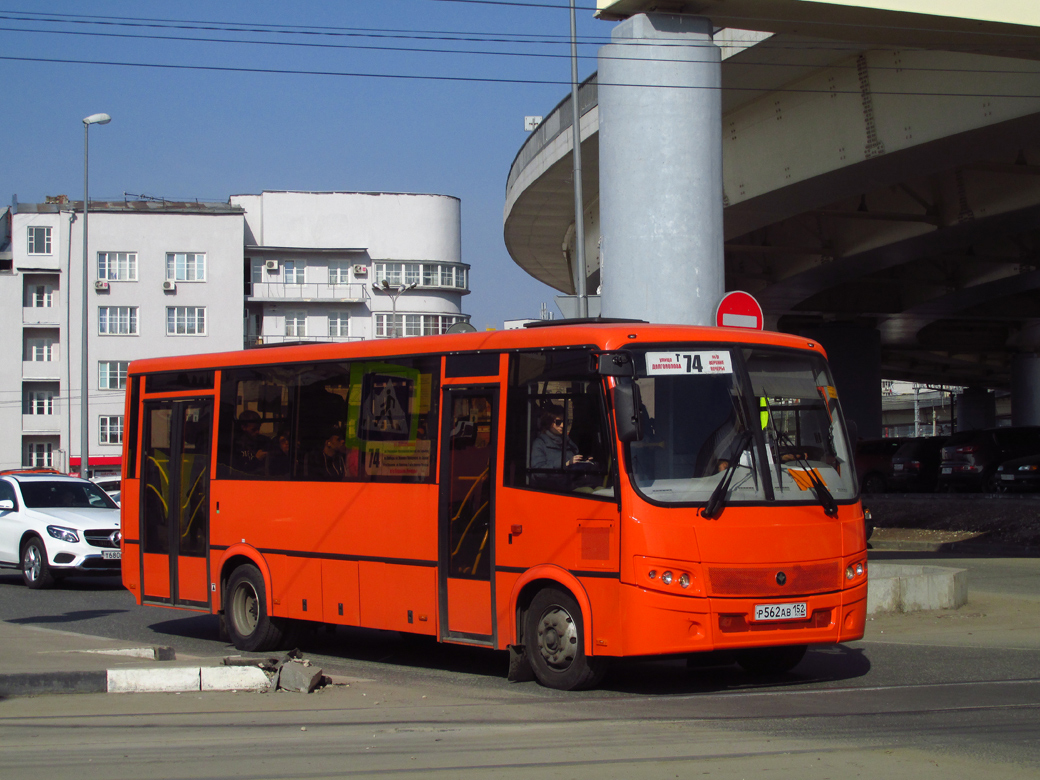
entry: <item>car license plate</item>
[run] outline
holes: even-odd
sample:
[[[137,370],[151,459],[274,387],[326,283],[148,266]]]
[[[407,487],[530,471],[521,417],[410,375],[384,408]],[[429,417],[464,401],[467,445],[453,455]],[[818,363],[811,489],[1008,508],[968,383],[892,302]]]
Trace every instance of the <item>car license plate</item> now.
[[[942,473],[945,474],[952,474],[953,469],[951,468],[953,467],[943,467],[942,469]]]
[[[1015,475],[1011,474],[1002,474],[1001,479],[1005,481],[1014,481],[1015,477]]]
[[[755,605],[754,620],[759,621],[803,619],[807,617],[807,604],[804,602],[796,603]]]
[[[103,550],[102,555],[103,559],[110,560],[121,560],[121,550]]]
[[[900,463],[896,463],[898,464],[893,464],[893,470],[896,471],[902,471],[904,468],[904,464]]]

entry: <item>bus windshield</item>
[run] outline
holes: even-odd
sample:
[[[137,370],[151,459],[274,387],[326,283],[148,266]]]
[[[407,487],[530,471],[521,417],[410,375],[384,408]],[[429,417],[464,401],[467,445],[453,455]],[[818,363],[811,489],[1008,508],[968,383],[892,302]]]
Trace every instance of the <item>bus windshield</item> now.
[[[710,349],[682,345],[648,349],[634,356],[641,398],[642,438],[630,444],[630,467],[635,488],[648,500],[664,503],[706,503],[722,482],[725,504],[768,501],[825,502],[827,493],[837,501],[854,498],[855,481],[833,382],[822,357],[785,350],[721,347]]]

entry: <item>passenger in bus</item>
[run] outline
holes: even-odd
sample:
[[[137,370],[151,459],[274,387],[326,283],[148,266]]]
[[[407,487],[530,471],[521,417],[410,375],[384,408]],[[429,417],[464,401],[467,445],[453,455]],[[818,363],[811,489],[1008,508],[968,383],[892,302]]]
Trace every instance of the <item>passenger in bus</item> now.
[[[290,447],[290,435],[288,430],[282,429],[277,434],[275,438],[274,446],[268,458],[267,467],[267,472],[269,476],[278,477],[289,475],[291,470]]]
[[[271,440],[260,433],[261,417],[257,412],[250,410],[243,411],[238,419],[239,431],[233,454],[232,465],[235,470],[248,474],[258,474],[262,473],[265,461],[272,448]]]
[[[308,454],[305,465],[308,479],[330,481],[344,479],[346,472],[346,446],[340,429],[335,428],[327,432],[323,445],[319,450]]]

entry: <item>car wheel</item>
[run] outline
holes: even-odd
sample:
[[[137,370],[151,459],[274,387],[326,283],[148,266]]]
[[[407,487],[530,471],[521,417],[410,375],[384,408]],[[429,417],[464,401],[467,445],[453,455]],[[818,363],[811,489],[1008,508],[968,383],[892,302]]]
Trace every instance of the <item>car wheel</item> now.
[[[244,564],[234,570],[227,584],[224,603],[227,631],[236,648],[243,651],[258,652],[281,648],[291,637],[294,621],[270,616],[266,599],[266,589],[263,577],[258,568],[251,564]]]
[[[807,645],[793,645],[789,646],[756,648],[740,651],[737,657],[737,663],[751,675],[762,676],[779,674],[789,671],[799,664],[807,651]]]
[[[562,690],[576,690],[594,687],[601,681],[609,666],[609,660],[603,657],[591,658],[585,655],[583,617],[578,603],[569,593],[559,588],[547,587],[536,594],[525,616],[524,639],[528,658],[537,680],[546,687]]]
[[[25,585],[31,589],[40,589],[52,587],[55,579],[50,568],[44,543],[39,537],[30,537],[22,547],[21,564],[22,575]]]
[[[881,474],[871,473],[864,477],[862,489],[862,493],[881,493],[886,492],[886,480]]]

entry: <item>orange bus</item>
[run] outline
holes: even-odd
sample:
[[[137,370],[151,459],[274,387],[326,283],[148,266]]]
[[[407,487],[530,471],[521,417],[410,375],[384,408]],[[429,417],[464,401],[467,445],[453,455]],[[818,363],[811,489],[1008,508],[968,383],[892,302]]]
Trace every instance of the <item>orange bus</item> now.
[[[493,332],[274,348],[135,361],[129,366],[122,503],[122,579],[138,602],[219,614],[237,649],[256,652],[284,646],[307,621],[427,634],[441,641],[510,650],[511,676],[534,675],[543,685],[570,690],[596,685],[613,657],[725,654],[751,671],[782,672],[799,663],[808,644],[835,644],[863,636],[867,598],[866,541],[849,438],[823,349],[807,339],[766,332],[600,321]]]

